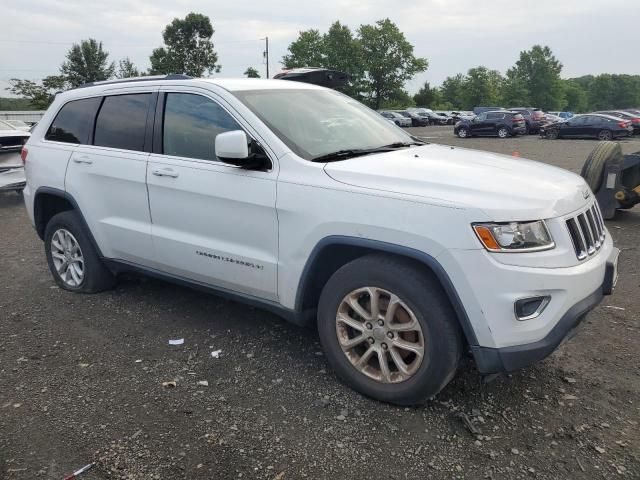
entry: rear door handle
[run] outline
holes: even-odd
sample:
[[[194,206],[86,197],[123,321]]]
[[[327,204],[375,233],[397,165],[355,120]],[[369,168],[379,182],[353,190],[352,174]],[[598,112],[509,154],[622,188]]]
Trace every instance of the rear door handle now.
[[[87,164],[89,165],[93,163],[93,161],[87,156],[83,156],[79,157],[74,157],[73,160],[75,163],[80,164]]]
[[[152,169],[152,174],[156,176],[165,177],[177,178],[179,176],[178,172],[175,171],[171,169],[154,169],[153,171]]]

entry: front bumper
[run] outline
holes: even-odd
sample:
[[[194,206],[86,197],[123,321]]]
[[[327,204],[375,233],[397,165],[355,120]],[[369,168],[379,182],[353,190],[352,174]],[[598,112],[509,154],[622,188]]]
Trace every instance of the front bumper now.
[[[617,280],[617,263],[619,250],[614,248],[606,263],[605,274],[601,287],[571,307],[545,337],[535,342],[531,343],[500,348],[493,348],[477,346],[470,346],[479,373],[487,374],[513,371],[535,363],[547,357],[563,343],[573,337],[582,321],[586,318],[587,313],[596,307],[605,295],[611,294]]]

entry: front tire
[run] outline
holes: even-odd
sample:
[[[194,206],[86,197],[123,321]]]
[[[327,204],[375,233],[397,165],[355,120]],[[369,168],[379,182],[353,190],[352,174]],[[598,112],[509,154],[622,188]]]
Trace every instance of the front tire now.
[[[111,288],[115,283],[115,277],[107,268],[100,259],[77,213],[73,211],[64,211],[53,216],[46,226],[44,238],[45,251],[48,265],[56,283],[62,288],[73,292],[94,293]]]
[[[442,288],[436,279],[420,270],[409,260],[374,253],[355,260],[343,266],[329,279],[321,294],[318,311],[318,324],[319,336],[328,360],[340,378],[356,391],[378,400],[403,405],[422,403],[439,392],[455,375],[462,351],[460,330],[453,310]]]
[[[458,129],[458,133],[457,134],[459,138],[468,138],[470,135],[469,129],[462,127]]]
[[[547,130],[545,130],[544,134],[544,138],[550,140],[554,140],[559,138],[559,133],[558,129],[554,128]]]

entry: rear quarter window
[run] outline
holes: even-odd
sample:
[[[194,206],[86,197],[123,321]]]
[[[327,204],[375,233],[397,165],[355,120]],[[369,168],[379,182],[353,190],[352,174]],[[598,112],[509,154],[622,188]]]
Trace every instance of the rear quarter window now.
[[[50,126],[45,136],[45,140],[77,144],[88,144],[89,138],[97,110],[101,101],[101,97],[94,97],[85,99],[71,101],[63,105]]]

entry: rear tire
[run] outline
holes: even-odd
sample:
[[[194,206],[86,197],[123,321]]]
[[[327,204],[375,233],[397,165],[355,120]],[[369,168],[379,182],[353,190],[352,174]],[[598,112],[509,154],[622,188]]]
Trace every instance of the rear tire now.
[[[601,141],[611,141],[613,137],[612,132],[609,130],[601,130],[598,134],[598,139]]]
[[[618,142],[599,142],[590,154],[584,164],[580,174],[584,179],[594,193],[598,191],[602,186],[605,164],[622,164],[623,160],[622,150]]]
[[[509,137],[510,135],[509,129],[505,127],[500,127],[497,132],[498,137],[504,139]]]
[[[45,229],[44,239],[45,251],[48,265],[56,283],[62,288],[73,292],[94,293],[109,289],[115,285],[116,279],[100,259],[77,213],[73,211],[64,211],[53,216],[49,221]]]
[[[358,392],[378,400],[403,405],[422,403],[436,394],[454,377],[462,352],[461,333],[455,314],[442,288],[436,279],[417,268],[410,260],[378,254],[374,254],[356,259],[337,270],[324,287],[319,301],[318,316],[319,337],[329,362],[343,381]],[[421,356],[406,348],[407,345],[415,346],[421,342],[423,348]],[[345,346],[349,341],[359,339],[361,343]],[[357,302],[361,315],[350,306]],[[404,325],[404,330],[394,330],[398,325]],[[346,317],[352,322],[347,325],[342,319]],[[358,366],[360,360],[365,362]],[[393,304],[395,308],[387,308]]]

